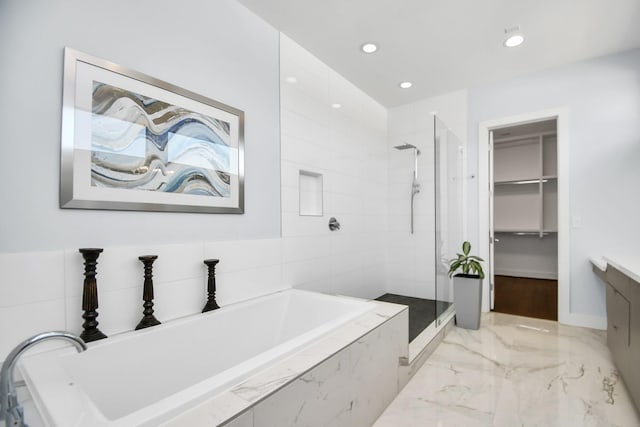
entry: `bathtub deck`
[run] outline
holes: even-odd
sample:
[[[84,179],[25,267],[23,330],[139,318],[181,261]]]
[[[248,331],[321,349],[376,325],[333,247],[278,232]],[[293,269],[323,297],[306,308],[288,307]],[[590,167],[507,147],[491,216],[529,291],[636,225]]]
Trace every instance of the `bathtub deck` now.
[[[246,412],[272,395],[298,379],[322,363],[385,323],[408,310],[406,306],[381,302],[376,302],[375,308],[310,345],[266,370],[259,373],[227,391],[220,394],[166,422],[163,426],[172,427],[208,425],[245,425],[240,421]],[[409,352],[407,339],[407,344],[403,351],[408,356]]]

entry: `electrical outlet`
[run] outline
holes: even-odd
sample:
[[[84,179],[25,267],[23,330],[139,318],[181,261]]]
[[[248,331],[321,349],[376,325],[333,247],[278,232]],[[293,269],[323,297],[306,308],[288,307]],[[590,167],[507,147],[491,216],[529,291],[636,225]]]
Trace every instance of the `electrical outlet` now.
[[[573,216],[572,219],[572,228],[576,229],[578,228],[582,228],[583,224],[582,225],[582,220],[581,216]]]

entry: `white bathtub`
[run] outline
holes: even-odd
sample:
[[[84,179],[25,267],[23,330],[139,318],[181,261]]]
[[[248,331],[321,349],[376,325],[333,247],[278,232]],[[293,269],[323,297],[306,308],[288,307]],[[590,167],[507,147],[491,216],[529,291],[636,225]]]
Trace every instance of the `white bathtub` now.
[[[301,290],[288,290],[228,306],[212,312],[192,316],[140,331],[134,331],[93,343],[86,352],[77,353],[70,347],[25,358],[21,370],[45,424],[59,427],[86,426],[154,426],[239,383],[259,371],[375,307],[375,303],[351,298],[330,296]]]

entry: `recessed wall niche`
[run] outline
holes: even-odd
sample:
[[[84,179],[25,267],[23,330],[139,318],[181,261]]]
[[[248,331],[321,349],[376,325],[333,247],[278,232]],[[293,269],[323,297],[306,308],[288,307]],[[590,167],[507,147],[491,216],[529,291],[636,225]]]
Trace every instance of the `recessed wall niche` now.
[[[323,216],[323,178],[322,174],[301,170],[299,172],[299,215],[304,216]]]

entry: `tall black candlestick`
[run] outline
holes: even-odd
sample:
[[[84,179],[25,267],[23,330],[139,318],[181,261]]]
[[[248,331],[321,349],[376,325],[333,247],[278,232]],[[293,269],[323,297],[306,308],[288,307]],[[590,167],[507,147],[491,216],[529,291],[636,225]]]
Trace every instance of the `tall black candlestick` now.
[[[82,308],[84,312],[82,316],[85,320],[83,324],[83,331],[80,336],[85,342],[89,342],[107,338],[107,336],[98,329],[98,299],[96,275],[97,257],[103,252],[103,248],[82,248],[78,250],[83,255],[85,269],[84,276],[82,304]]]
[[[207,287],[208,295],[206,304],[202,311],[203,313],[209,311],[214,310],[220,308],[216,301],[215,296],[216,291],[215,272],[215,267],[219,260],[217,259],[208,259],[203,261],[205,265],[206,263],[208,270],[208,276]]]
[[[154,304],[153,302],[154,296],[152,275],[153,263],[158,257],[155,255],[147,255],[145,256],[140,256],[139,259],[144,265],[144,281],[143,296],[144,304],[143,317],[135,329],[137,330],[161,324],[161,322],[157,320],[153,314],[154,312],[153,308]]]

